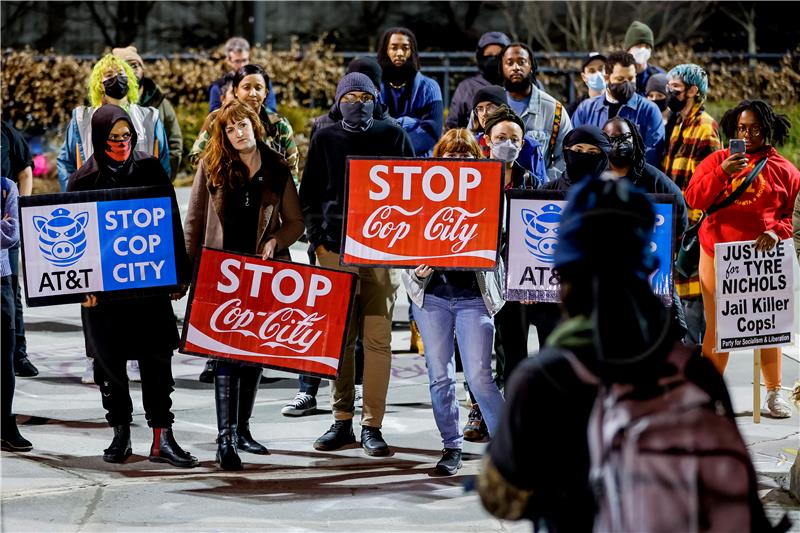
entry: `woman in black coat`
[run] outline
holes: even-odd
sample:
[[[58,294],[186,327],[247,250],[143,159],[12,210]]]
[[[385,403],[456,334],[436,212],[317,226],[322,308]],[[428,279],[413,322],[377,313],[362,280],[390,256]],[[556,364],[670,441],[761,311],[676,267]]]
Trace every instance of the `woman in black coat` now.
[[[142,394],[146,419],[154,434],[149,459],[154,462],[165,462],[182,467],[193,467],[199,464],[195,457],[181,449],[175,440],[171,428],[174,418],[170,396],[174,385],[171,366],[172,353],[180,342],[169,294],[163,294],[115,299],[102,294],[86,296],[81,312],[87,355],[94,357],[94,378],[100,389],[108,423],[114,430],[114,438],[102,457],[107,462],[122,463],[132,454],[130,434],[133,407],[129,391],[125,364],[129,360],[139,360]],[[92,117],[92,132],[93,156],[80,169],[70,176],[67,188],[69,192],[135,187],[164,186],[172,197],[173,213],[178,213],[176,200],[169,179],[158,160],[142,152],[133,152],[132,147],[136,146],[137,135],[129,116],[123,108],[113,105],[103,105]],[[176,267],[179,280],[185,280],[189,269],[184,251],[182,230],[172,231],[176,250]]]

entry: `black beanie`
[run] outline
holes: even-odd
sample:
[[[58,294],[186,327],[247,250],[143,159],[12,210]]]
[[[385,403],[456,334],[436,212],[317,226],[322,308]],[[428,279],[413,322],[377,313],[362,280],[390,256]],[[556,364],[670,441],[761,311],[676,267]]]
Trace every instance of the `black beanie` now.
[[[378,90],[380,90],[382,78],[382,69],[377,61],[371,57],[362,56],[352,59],[348,65],[346,73],[358,72],[367,75]]]
[[[473,109],[481,102],[491,102],[498,106],[505,105],[507,104],[507,99],[505,90],[501,87],[497,85],[491,85],[482,88],[476,93],[471,104]]]

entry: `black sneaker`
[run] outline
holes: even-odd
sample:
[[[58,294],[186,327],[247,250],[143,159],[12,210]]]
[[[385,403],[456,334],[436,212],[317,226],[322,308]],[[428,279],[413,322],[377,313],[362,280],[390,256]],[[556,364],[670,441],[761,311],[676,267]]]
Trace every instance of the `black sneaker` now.
[[[316,398],[304,392],[298,392],[294,398],[281,409],[281,414],[285,416],[296,417],[312,414],[316,411],[317,405]]]
[[[27,356],[13,362],[14,363],[15,376],[20,377],[36,377],[39,373],[38,369],[32,363]]]
[[[317,439],[313,445],[316,450],[323,451],[331,451],[339,449],[347,445],[355,442],[355,438],[352,427],[352,419],[346,420],[338,420],[334,422],[327,432]]]
[[[372,456],[388,456],[390,453],[390,449],[382,436],[380,429],[367,426],[362,426],[361,437],[361,445],[367,455]]]
[[[436,466],[436,472],[443,475],[454,475],[462,466],[462,451],[459,449],[444,448],[442,457]]]

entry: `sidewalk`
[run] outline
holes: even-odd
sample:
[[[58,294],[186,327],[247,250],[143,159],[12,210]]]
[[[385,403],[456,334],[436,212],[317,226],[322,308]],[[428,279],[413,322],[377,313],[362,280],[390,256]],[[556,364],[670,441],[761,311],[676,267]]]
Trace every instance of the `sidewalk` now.
[[[186,471],[146,460],[151,436],[142,415],[140,385],[131,383],[135,414],[132,430],[134,456],[123,466],[102,462],[102,452],[113,436],[106,423],[97,387],[79,383],[86,363],[77,304],[26,310],[29,356],[41,372],[37,378],[18,378],[14,408],[24,434],[36,447],[29,454],[2,453],[2,531],[60,532],[95,531],[220,531],[249,530],[287,532],[313,531],[348,532],[530,532],[530,524],[499,521],[484,512],[476,494],[463,491],[464,482],[477,473],[485,444],[465,443],[465,464],[457,477],[436,477],[432,472],[442,450],[430,405],[424,359],[408,352],[409,330],[395,330],[392,343],[394,353],[384,435],[395,453],[389,458],[367,458],[358,447],[330,453],[316,452],[311,443],[330,426],[329,387],[325,381],[317,400],[322,414],[297,419],[280,416],[280,408],[298,389],[294,376],[261,387],[252,422],[253,435],[273,452],[266,457],[242,453],[244,472],[223,473],[214,463],[216,427],[212,386],[196,380],[206,360],[177,354],[173,361],[175,433],[179,443],[201,460],[201,467]],[[787,511],[800,528],[800,504],[787,496],[788,474],[800,441],[800,417],[777,421],[764,417],[758,426],[752,422],[752,351],[733,354],[726,375],[741,429],[751,450],[769,515],[774,522]],[[800,374],[800,353],[795,349],[784,353],[783,384],[790,388]],[[405,320],[406,298],[404,292],[398,295],[395,320]],[[296,261],[305,258],[305,246],[297,245],[291,251]],[[175,304],[176,315],[183,317],[185,299]],[[543,427],[540,438],[559,438]],[[531,351],[536,345],[535,331],[531,328]],[[573,459],[559,456],[551,459],[563,463]],[[462,424],[468,410],[462,402]]]

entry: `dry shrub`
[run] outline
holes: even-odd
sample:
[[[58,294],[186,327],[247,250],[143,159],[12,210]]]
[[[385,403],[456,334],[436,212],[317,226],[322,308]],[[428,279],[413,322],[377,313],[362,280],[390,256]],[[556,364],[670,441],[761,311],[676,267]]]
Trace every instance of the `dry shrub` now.
[[[51,50],[43,54],[27,49],[5,53],[0,64],[2,75],[2,100],[3,116],[11,119],[20,130],[36,126],[47,128],[59,128],[67,124],[72,109],[84,103],[87,93],[87,82],[94,61],[79,59],[73,56],[58,56]],[[333,46],[325,44],[322,38],[302,47],[296,38],[288,51],[274,51],[271,46],[266,48],[256,47],[251,50],[251,60],[263,66],[271,77],[278,100],[290,106],[329,106],[334,95],[337,83],[344,71],[341,57],[336,55]],[[195,53],[193,58],[184,59],[177,57],[147,61],[145,67],[146,75],[154,79],[176,107],[191,103],[207,102],[209,84],[225,72],[224,52],[220,46],[217,50]]]

